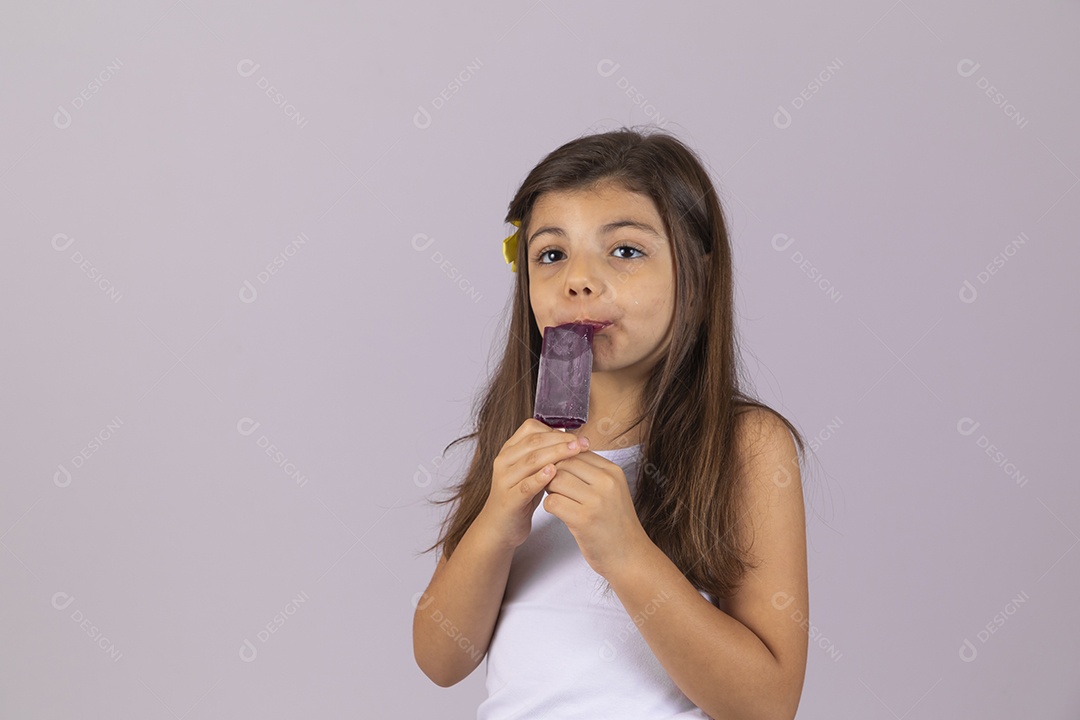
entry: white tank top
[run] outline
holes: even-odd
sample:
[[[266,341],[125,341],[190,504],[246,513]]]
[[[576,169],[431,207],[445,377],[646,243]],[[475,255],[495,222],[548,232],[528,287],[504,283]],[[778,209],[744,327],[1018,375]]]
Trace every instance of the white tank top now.
[[[604,579],[585,561],[571,532],[562,521],[545,510],[542,500],[533,513],[531,535],[515,551],[503,600],[486,656],[486,698],[478,707],[477,720],[527,720],[533,718],[557,718],[561,720],[611,718],[627,720],[709,719],[673,683],[614,592],[603,593]],[[633,497],[638,475],[639,446],[593,452],[623,467]],[[698,591],[715,605],[714,595]]]

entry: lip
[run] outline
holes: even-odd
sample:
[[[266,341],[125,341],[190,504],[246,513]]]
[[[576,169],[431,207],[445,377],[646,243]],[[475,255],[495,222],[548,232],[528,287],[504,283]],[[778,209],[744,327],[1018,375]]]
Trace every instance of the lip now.
[[[578,319],[571,322],[593,326],[594,333],[599,333],[614,323],[611,321],[605,321],[589,319]]]

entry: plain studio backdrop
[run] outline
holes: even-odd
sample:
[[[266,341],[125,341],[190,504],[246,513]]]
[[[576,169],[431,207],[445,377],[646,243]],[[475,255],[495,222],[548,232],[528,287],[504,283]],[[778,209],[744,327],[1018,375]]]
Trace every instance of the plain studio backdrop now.
[[[725,203],[735,252],[738,326],[754,393],[792,419],[813,443],[805,474],[811,617],[793,617],[812,637],[799,718],[1079,718],[1080,491],[1075,480],[1078,341],[1076,333],[1080,154],[1076,133],[1079,5],[1063,2],[1020,5],[889,0],[816,4],[741,2],[236,3],[162,2],[7,3],[0,33],[0,204],[4,241],[0,554],[0,716],[153,718],[472,717],[484,694],[484,665],[453,689],[437,688],[414,664],[411,631],[415,600],[432,576],[441,497],[464,468],[471,442],[442,449],[470,429],[470,412],[504,335],[513,276],[501,255],[506,205],[530,168],[552,149],[583,134],[651,123],[674,133],[702,155]]]

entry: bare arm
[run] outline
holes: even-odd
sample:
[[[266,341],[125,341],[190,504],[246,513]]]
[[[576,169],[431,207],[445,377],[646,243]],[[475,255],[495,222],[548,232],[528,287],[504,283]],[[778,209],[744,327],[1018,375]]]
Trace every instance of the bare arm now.
[[[794,719],[801,697],[807,663],[809,610],[805,518],[801,477],[793,438],[778,418],[764,411],[754,411],[739,427],[740,478],[746,497],[745,523],[730,531],[746,533],[759,567],[751,569],[734,594],[715,607],[701,596],[679,568],[646,536],[637,552],[607,579],[630,616],[648,618],[639,624],[641,635],[674,682],[693,703],[716,720]]]
[[[414,657],[421,670],[440,687],[450,687],[466,677],[477,667],[487,651],[500,610],[515,550],[530,537],[533,514],[542,499],[542,491],[550,481],[555,463],[585,450],[572,433],[559,432],[532,418],[527,418],[506,442],[492,464],[491,489],[484,506],[463,536],[449,559],[441,557],[427,589],[417,604],[413,629]]]
[[[450,558],[441,557],[428,587],[417,604],[413,628],[414,656],[419,668],[434,682],[443,688],[455,685],[470,674],[479,665],[487,651],[501,605],[515,547],[499,540],[487,523],[485,515],[481,513],[466,532]]]

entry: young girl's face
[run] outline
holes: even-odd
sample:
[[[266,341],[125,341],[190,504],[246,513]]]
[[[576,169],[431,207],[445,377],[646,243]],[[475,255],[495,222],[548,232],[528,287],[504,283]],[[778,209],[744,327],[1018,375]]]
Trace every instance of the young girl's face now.
[[[592,320],[611,324],[593,333],[594,372],[628,369],[643,377],[666,350],[675,306],[674,264],[670,241],[655,203],[646,195],[630,192],[610,182],[588,191],[543,193],[533,206],[527,244],[530,302],[541,334],[546,327],[575,321]]]

